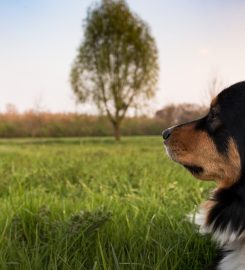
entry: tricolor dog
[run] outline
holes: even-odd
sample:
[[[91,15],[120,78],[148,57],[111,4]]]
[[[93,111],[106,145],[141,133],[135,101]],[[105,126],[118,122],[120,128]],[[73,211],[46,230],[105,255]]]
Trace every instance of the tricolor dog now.
[[[245,270],[245,82],[240,82],[225,89],[211,102],[210,109],[207,115],[200,119],[170,128],[166,129],[163,133],[164,142],[166,150],[171,159],[182,165],[193,174],[196,178],[204,180],[213,180],[217,182],[217,187],[212,193],[209,199],[199,207],[199,211],[194,216],[194,221],[199,227],[201,233],[206,233],[211,234],[213,238],[217,243],[220,248],[219,255],[210,270]]]

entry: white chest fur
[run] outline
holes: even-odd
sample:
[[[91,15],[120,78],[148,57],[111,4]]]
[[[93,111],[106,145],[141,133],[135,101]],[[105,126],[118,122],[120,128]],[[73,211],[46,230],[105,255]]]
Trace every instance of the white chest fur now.
[[[213,225],[207,225],[206,222],[208,211],[205,207],[201,206],[196,213],[188,215],[189,220],[193,223],[197,225],[201,234],[211,234],[213,239],[223,250],[227,252],[224,258],[220,262],[217,269],[220,270],[245,270],[245,239],[244,235],[239,235],[236,231],[232,231],[230,224],[223,230],[213,230]]]
[[[244,270],[245,268],[245,242],[241,240],[236,242],[233,242],[235,243],[225,245],[224,250],[225,248],[228,252],[227,255],[223,258],[219,264],[218,269],[219,270]]]

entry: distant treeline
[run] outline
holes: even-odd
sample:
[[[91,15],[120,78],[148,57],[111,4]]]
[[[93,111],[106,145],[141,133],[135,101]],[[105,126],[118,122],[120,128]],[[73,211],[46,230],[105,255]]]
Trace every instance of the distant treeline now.
[[[0,137],[4,138],[27,137],[69,137],[92,136],[109,136],[113,135],[113,129],[111,124],[105,116],[99,116],[83,115],[76,113],[54,113],[30,111],[23,113],[18,113],[14,109],[0,114]],[[191,104],[183,104],[179,105],[170,105],[161,110],[157,111],[154,117],[141,116],[139,117],[128,117],[124,119],[121,129],[122,135],[130,136],[131,135],[159,135],[163,129],[174,124],[176,124],[192,120],[201,117],[206,111],[207,108]]]

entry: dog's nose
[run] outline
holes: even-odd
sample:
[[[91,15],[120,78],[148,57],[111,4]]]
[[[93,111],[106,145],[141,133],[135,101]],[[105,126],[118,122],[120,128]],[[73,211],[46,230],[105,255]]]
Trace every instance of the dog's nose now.
[[[169,138],[172,132],[172,128],[169,128],[165,130],[162,132],[163,139],[165,140]]]

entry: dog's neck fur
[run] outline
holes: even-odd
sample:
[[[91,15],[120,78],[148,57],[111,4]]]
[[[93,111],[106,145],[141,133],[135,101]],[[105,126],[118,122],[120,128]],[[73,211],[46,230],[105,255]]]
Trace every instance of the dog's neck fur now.
[[[228,229],[234,234],[235,233],[239,238],[245,229],[245,186],[244,182],[239,182],[228,188],[223,188],[215,190],[212,196],[209,200],[212,203],[210,208],[208,209],[206,219],[206,225],[212,227],[212,232],[214,233],[219,230],[224,231]]]
[[[245,181],[242,179],[235,184],[227,188],[218,188],[214,190],[208,201],[200,206],[198,211],[193,217],[194,223],[199,226],[199,232],[202,234],[211,234],[213,239],[223,251],[223,257],[214,269],[221,270],[245,270],[245,195]]]

